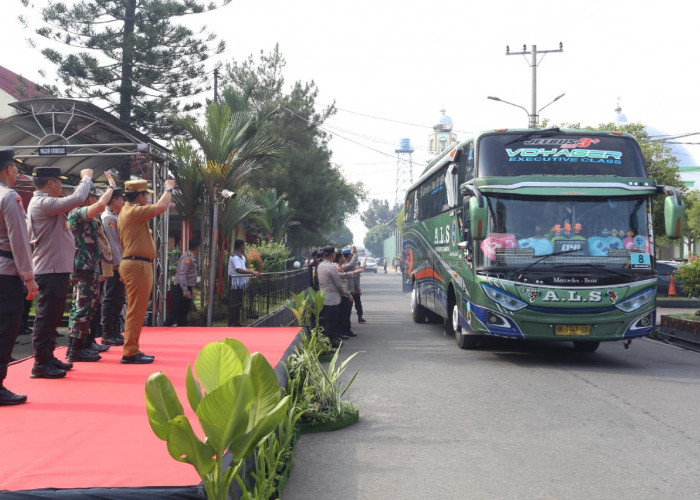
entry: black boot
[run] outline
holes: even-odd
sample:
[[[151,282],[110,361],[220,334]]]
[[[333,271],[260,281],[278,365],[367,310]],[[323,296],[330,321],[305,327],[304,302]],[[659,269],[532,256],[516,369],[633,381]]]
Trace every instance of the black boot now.
[[[366,323],[366,320],[360,315],[358,315],[358,323]]]
[[[27,395],[19,395],[14,393],[6,388],[0,383],[0,406],[5,406],[16,405],[20,404],[25,403],[27,399]]]
[[[89,334],[86,340],[86,347],[91,350],[97,353],[105,352],[105,351],[109,350],[110,346],[108,345],[101,345],[97,344],[94,334]]]
[[[94,362],[100,360],[101,356],[86,345],[86,339],[82,339],[71,337],[69,341],[68,351],[66,357],[69,362]]]

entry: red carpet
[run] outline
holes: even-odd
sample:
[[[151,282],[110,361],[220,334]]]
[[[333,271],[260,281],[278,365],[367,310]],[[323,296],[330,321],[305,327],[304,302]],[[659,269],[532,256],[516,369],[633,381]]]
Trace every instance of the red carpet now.
[[[30,379],[33,358],[10,366],[6,384],[15,393],[28,395],[28,402],[17,407],[0,407],[0,490],[26,490],[42,488],[138,487],[151,486],[182,486],[199,484],[200,480],[193,467],[173,460],[167,452],[166,443],[155,437],[149,425],[145,408],[144,384],[149,375],[158,371],[164,372],[173,383],[193,427],[199,429],[197,421],[187,402],[184,380],[188,364],[193,364],[200,349],[208,343],[229,337],[242,341],[251,352],[261,352],[274,368],[300,332],[297,328],[144,328],[140,344],[143,351],[156,356],[155,363],[148,365],[124,365],[120,363],[122,348],[114,347],[102,354],[103,359],[95,363],[76,363],[64,380]],[[64,360],[65,348],[56,350],[57,357]]]

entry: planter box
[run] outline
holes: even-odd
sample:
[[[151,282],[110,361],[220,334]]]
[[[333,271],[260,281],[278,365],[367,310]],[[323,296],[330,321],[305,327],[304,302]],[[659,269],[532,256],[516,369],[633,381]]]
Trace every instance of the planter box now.
[[[661,326],[675,329],[700,335],[700,316],[697,321],[675,318],[666,315],[662,315],[660,323]]]

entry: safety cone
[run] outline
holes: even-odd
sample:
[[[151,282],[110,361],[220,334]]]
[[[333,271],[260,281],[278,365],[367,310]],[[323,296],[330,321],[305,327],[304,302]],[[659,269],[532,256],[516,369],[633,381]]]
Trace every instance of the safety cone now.
[[[672,274],[671,273],[667,296],[670,297],[677,297],[676,292],[674,280],[674,275]]]

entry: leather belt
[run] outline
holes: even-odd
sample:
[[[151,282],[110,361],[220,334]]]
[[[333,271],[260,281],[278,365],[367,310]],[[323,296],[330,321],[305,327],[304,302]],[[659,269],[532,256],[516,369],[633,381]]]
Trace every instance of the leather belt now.
[[[142,261],[152,263],[154,259],[144,257],[136,256],[123,256],[122,259],[125,260],[131,260]]]
[[[0,250],[0,256],[10,259],[14,260],[14,257],[12,251]]]

